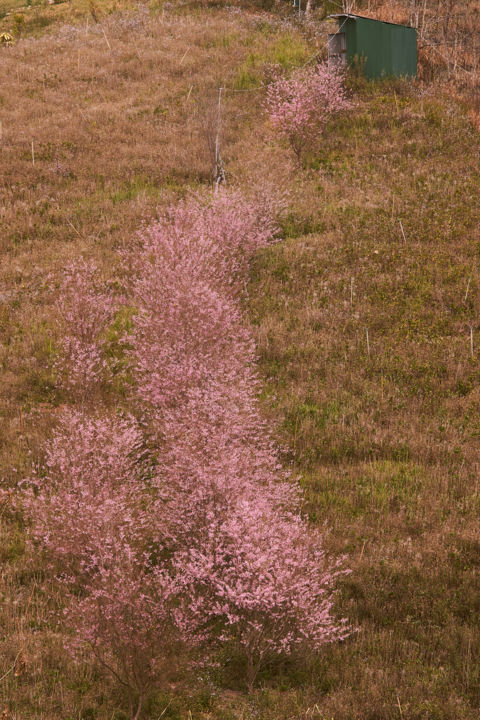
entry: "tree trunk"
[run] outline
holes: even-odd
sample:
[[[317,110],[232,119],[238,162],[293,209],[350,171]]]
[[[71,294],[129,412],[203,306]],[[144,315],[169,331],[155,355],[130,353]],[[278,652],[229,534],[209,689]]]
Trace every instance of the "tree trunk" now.
[[[254,684],[261,666],[262,656],[255,658],[253,653],[247,655],[247,676],[246,680],[247,690],[248,694],[252,694],[254,689]]]
[[[139,720],[141,711],[142,710],[143,700],[143,696],[140,692],[138,699],[137,707],[134,713],[134,702],[132,696],[130,699],[130,716],[131,720]]]

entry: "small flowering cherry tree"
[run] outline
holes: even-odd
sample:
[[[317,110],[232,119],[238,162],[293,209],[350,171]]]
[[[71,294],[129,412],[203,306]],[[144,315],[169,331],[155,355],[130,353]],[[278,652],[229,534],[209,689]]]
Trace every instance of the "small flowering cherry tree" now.
[[[58,425],[46,447],[44,462],[26,483],[31,490],[25,497],[24,505],[32,522],[32,537],[48,551],[53,566],[58,566],[62,573],[83,580],[83,575],[88,576],[96,566],[100,548],[105,548],[111,538],[128,534],[131,543],[134,535],[141,538],[144,519],[140,506],[143,480],[147,465],[142,437],[137,422],[131,417],[110,417],[106,415],[91,416],[83,411],[67,409],[60,414]]]
[[[98,571],[89,581],[82,595],[72,595],[65,613],[69,625],[75,629],[76,636],[70,644],[74,654],[86,646],[94,656],[117,680],[128,691],[131,720],[138,720],[148,691],[156,687],[165,690],[172,675],[180,666],[182,656],[186,656],[183,629],[189,627],[178,607],[179,584],[170,574],[140,555],[123,539],[116,537],[114,542],[102,556]]]
[[[151,474],[151,463],[138,425],[132,417],[91,416],[83,411],[65,410],[47,447],[44,462],[26,484],[32,489],[24,498],[24,506],[31,523],[32,538],[44,548],[50,561],[50,566],[66,593],[65,623],[75,634],[68,647],[76,653],[86,646],[103,666],[108,669],[127,690],[130,698],[130,717],[138,719],[147,691],[154,686],[166,686],[168,667],[173,665],[182,641],[182,612],[176,607],[179,585],[166,566],[152,556],[152,539],[160,537],[164,519],[153,511],[148,479]]]
[[[335,579],[343,572],[337,563],[328,561],[322,548],[321,537],[310,529],[299,515],[273,511],[271,506],[259,492],[255,500],[240,500],[237,508],[225,515],[212,535],[214,539],[199,548],[190,548],[183,559],[184,572],[192,584],[191,597],[195,599],[191,611],[199,623],[220,622],[223,629],[222,639],[234,641],[245,659],[248,691],[252,691],[256,677],[266,659],[278,653],[289,654],[294,648],[304,645],[316,649],[324,644],[347,637],[351,632],[344,621],[335,621],[332,612]]]
[[[353,106],[345,91],[342,71],[337,67],[328,67],[326,63],[310,68],[297,70],[289,77],[279,77],[267,87],[266,109],[273,127],[289,144],[300,163],[304,149],[315,142],[323,134],[329,119]]]

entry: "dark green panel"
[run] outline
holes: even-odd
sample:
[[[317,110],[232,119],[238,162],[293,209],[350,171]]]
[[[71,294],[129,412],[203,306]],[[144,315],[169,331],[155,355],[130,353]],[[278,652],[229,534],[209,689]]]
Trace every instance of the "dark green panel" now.
[[[343,26],[340,32],[344,32],[346,36],[347,60],[348,62],[352,62],[354,58],[357,54],[356,43],[356,21],[351,19],[347,19],[344,23],[340,23],[340,26]]]
[[[396,25],[366,18],[354,17],[346,19],[339,18],[339,26],[346,35],[347,51],[347,61],[352,62],[357,58],[363,62],[365,75],[371,78],[376,78],[393,75],[401,75],[416,76],[417,70],[417,58],[416,35],[415,29],[404,26]]]
[[[391,47],[392,53],[392,74],[396,75],[416,77],[417,71],[417,42],[415,29],[392,25],[392,43]]]
[[[390,74],[390,67],[388,47],[389,33],[385,29],[385,24],[374,21],[356,19],[356,45],[357,55],[362,59],[366,76],[372,78]]]

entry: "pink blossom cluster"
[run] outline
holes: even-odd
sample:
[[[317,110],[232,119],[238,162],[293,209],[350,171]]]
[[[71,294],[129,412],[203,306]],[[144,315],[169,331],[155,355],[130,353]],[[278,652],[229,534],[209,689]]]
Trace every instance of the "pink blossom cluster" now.
[[[290,145],[299,160],[305,148],[314,143],[323,132],[329,120],[337,114],[350,108],[352,104],[347,95],[343,81],[343,74],[338,66],[329,67],[326,63],[309,68],[296,70],[290,77],[280,76],[267,87],[266,109],[273,127]]]
[[[79,402],[88,397],[108,378],[108,368],[104,355],[101,342],[102,335],[112,318],[114,307],[112,293],[100,285],[97,278],[97,271],[94,263],[83,260],[79,260],[64,269],[57,307],[64,333],[61,343],[61,352],[56,365],[60,385]]]
[[[142,532],[142,517],[138,506],[139,487],[147,466],[143,438],[136,421],[131,417],[110,417],[106,414],[93,416],[82,410],[65,409],[61,413],[57,427],[46,449],[44,461],[41,468],[36,468],[29,483],[36,490],[25,498],[25,505],[35,520],[32,530],[33,537],[42,544],[64,573],[81,579],[102,564],[102,555],[119,535],[128,535],[130,540]]]
[[[249,261],[255,252],[275,239],[278,227],[262,203],[248,202],[239,194],[223,191],[210,200],[193,197],[169,209],[157,222],[146,229],[125,259],[133,275],[126,293],[128,305],[137,309],[132,333],[125,339],[136,383],[131,403],[136,417],[106,410],[65,410],[46,450],[45,462],[31,480],[35,490],[26,500],[34,538],[42,545],[72,594],[66,613],[80,643],[86,644],[132,693],[131,717],[137,717],[149,686],[164,679],[171,656],[179,657],[178,648],[201,646],[206,657],[223,641],[234,642],[245,658],[248,686],[251,690],[262,663],[271,653],[287,653],[304,644],[314,648],[349,634],[344,621],[335,621],[331,608],[335,579],[342,570],[326,558],[320,537],[301,516],[301,491],[283,470],[274,441],[259,410],[254,341],[242,310]],[[85,332],[77,335],[93,342],[95,322],[104,323],[111,313],[110,297],[100,311],[88,284],[84,286]],[[65,286],[68,296],[76,273],[69,269]],[[74,357],[77,377],[81,377],[78,352]],[[86,316],[93,303],[93,320]]]

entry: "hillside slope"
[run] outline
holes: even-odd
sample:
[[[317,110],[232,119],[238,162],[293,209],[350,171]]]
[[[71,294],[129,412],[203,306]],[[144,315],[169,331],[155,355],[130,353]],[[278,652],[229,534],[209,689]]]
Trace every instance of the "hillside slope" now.
[[[332,645],[318,657],[297,658],[264,671],[261,690],[246,698],[233,659],[230,670],[211,678],[211,693],[181,679],[170,695],[151,695],[145,718],[232,718],[368,720],[475,720],[480,708],[480,577],[478,440],[480,255],[480,137],[468,117],[468,108],[433,84],[387,81],[368,83],[352,75],[347,82],[357,107],[347,117],[332,123],[318,148],[298,167],[290,151],[276,140],[263,115],[261,82],[276,64],[287,70],[308,61],[324,47],[328,25],[307,26],[271,13],[194,5],[140,8],[103,17],[101,24],[54,26],[55,35],[20,41],[1,50],[0,291],[0,473],[4,488],[14,487],[38,459],[60,408],[69,401],[55,386],[54,364],[58,341],[53,304],[62,267],[73,257],[94,258],[110,283],[118,272],[117,254],[156,207],[211,183],[211,149],[219,87],[224,87],[222,151],[229,183],[250,192],[264,187],[277,196],[288,192],[282,242],[259,255],[252,269],[248,311],[255,326],[264,390],[261,401],[284,446],[284,461],[303,479],[311,521],[327,528],[326,541],[333,553],[346,553],[352,573],[343,583],[341,609],[360,629],[343,645]],[[6,498],[2,503],[0,705],[4,718],[123,718],[124,697],[99,667],[73,664],[63,647],[52,613],[63,600],[44,583],[42,560],[26,553],[23,519]],[[121,387],[110,389],[112,405],[125,403]]]

